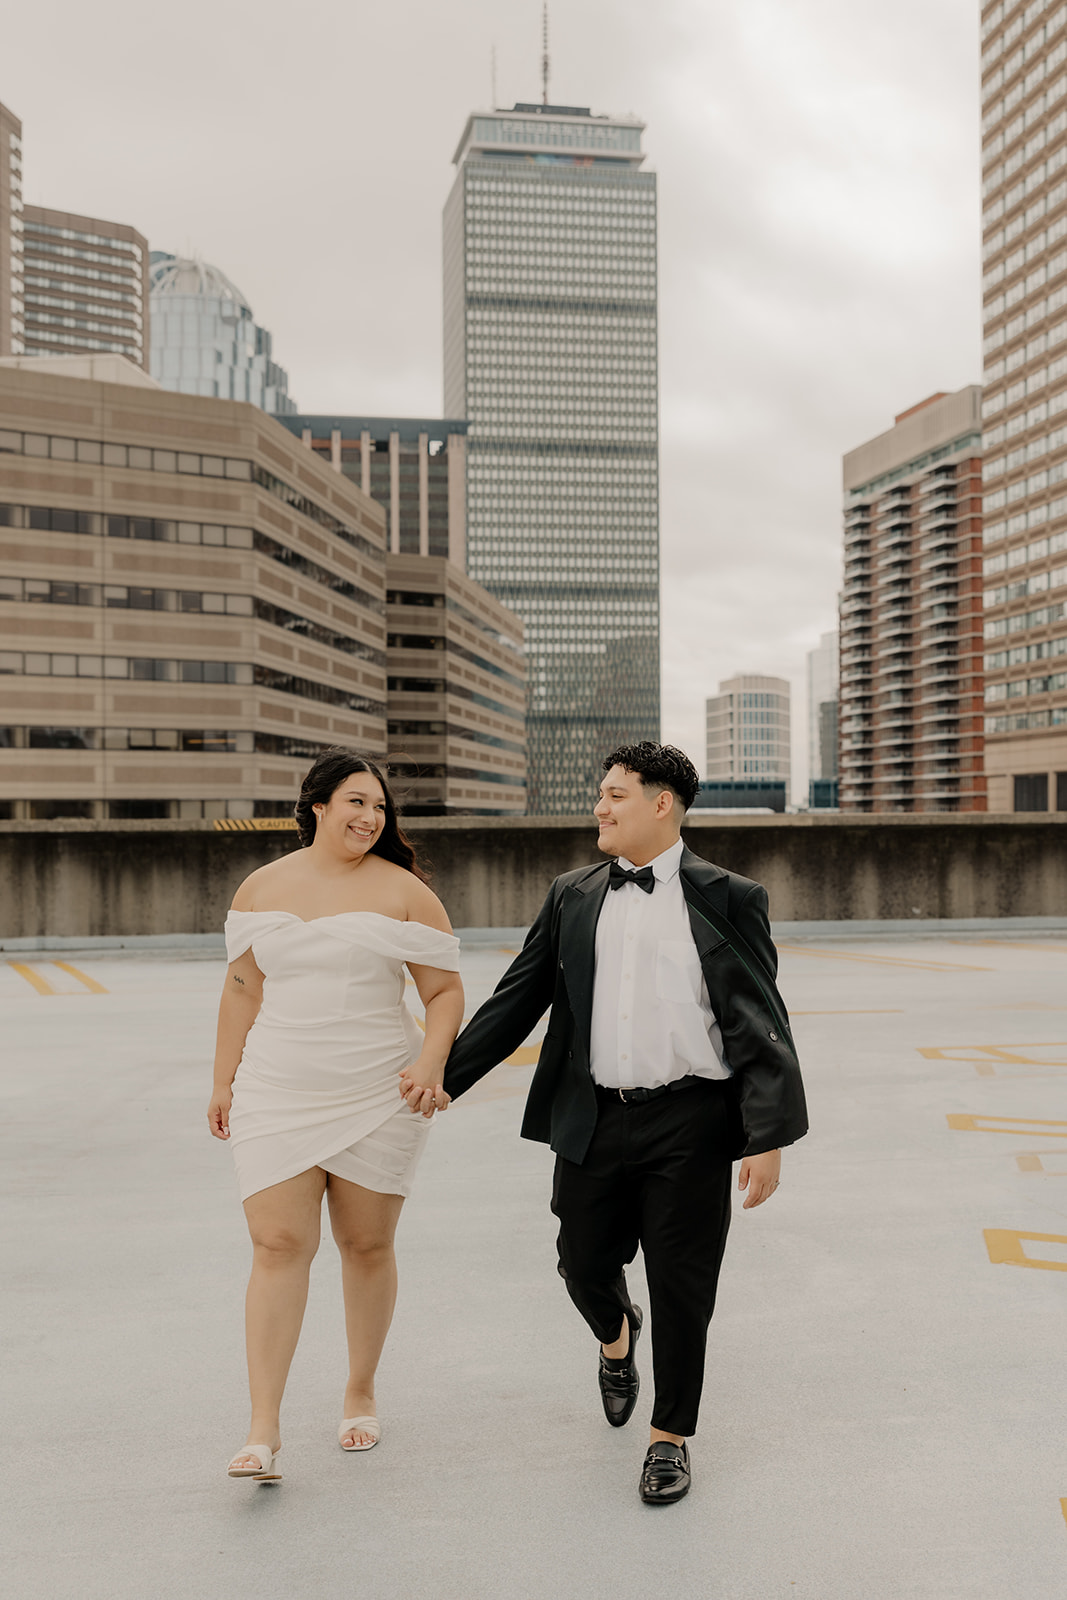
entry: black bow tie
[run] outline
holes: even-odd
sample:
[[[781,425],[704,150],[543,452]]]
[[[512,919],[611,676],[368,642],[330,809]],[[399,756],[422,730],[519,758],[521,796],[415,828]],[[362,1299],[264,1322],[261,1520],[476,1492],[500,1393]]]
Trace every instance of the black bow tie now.
[[[633,883],[650,895],[653,891],[655,886],[655,875],[651,865],[631,871],[624,868],[616,861],[612,861],[609,871],[609,889],[614,890],[621,888],[624,883]]]

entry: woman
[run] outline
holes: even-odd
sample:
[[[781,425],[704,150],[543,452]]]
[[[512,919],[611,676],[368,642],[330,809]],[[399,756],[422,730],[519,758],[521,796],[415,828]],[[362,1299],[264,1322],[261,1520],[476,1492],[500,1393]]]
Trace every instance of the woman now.
[[[280,1405],[306,1302],[310,1264],[318,1247],[323,1193],[341,1258],[349,1363],[339,1440],[346,1451],[368,1450],[380,1440],[373,1382],[397,1295],[393,1234],[435,1111],[450,1103],[441,1085],[444,1063],[463,1017],[463,991],[458,972],[458,943],[401,830],[386,781],[374,763],[345,749],[327,750],[305,776],[295,811],[302,849],[256,870],[237,889],[225,927],[229,965],[220,1008],[213,1094],[207,1117],[212,1135],[231,1142],[254,1253],[246,1304],[246,1336],[252,1411],[248,1440],[226,1469],[231,1477],[277,1480]],[[404,1004],[406,964],[426,1009],[424,1038]]]

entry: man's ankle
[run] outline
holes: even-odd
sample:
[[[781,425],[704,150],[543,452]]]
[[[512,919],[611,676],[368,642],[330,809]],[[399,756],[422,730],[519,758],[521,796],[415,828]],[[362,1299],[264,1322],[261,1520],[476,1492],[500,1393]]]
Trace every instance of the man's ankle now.
[[[628,1317],[624,1314],[620,1331],[615,1341],[610,1344],[602,1344],[603,1353],[607,1359],[622,1360],[628,1356],[630,1345],[630,1327]]]

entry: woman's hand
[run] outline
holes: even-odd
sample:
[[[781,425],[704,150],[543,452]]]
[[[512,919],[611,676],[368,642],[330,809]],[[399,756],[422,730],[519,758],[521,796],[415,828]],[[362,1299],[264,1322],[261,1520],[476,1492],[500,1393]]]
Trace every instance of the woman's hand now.
[[[207,1113],[210,1133],[217,1138],[225,1141],[230,1137],[229,1128],[229,1117],[232,1101],[232,1090],[228,1087],[223,1089],[214,1089]]]
[[[763,1203],[774,1194],[778,1187],[781,1167],[781,1150],[773,1150],[744,1158],[741,1163],[738,1182],[739,1191],[748,1190],[748,1195],[744,1202],[743,1209],[750,1209]]]
[[[424,1064],[421,1057],[399,1074],[401,1096],[412,1110],[430,1118],[436,1110],[446,1110],[451,1102],[451,1097],[442,1089],[440,1065],[435,1063]]]

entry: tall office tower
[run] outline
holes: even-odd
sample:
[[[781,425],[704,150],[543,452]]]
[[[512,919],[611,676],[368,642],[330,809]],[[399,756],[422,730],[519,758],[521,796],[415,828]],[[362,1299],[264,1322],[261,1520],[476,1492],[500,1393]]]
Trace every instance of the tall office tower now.
[[[993,4],[982,6],[984,370],[985,740],[991,811],[1067,811],[1067,444],[1067,4]]]
[[[718,695],[707,699],[707,778],[712,781],[726,780],[736,784],[753,779],[770,780],[788,785],[791,770],[790,687],[788,681],[768,676],[745,674],[720,682]]]
[[[0,358],[23,353],[23,225],[21,121],[0,102]]]
[[[844,456],[844,585],[840,608],[840,806],[842,811],[973,811],[986,809],[982,727],[981,462],[980,386],[969,386],[951,395],[939,394],[898,415],[893,428]]]
[[[642,168],[640,120],[594,116],[585,108],[520,103],[511,111],[471,115],[454,157],[458,172],[444,212],[444,410],[468,421],[467,561],[469,574],[524,620],[528,667],[529,809],[533,814],[586,812],[597,790],[601,758],[620,742],[659,738],[659,657],[656,177]]]
[[[278,419],[317,454],[318,458],[343,474],[386,509],[390,552],[444,557],[465,570],[466,482],[466,422],[446,419],[390,419],[355,416],[292,415]]]
[[[838,702],[839,680],[838,659],[839,637],[836,630],[821,635],[819,645],[807,655],[808,738],[809,748],[809,807],[816,809],[832,808],[837,805],[838,757]]]
[[[24,353],[36,356],[95,354],[120,354],[143,368],[148,369],[148,241],[131,226],[26,204],[24,211],[25,325]]]
[[[272,334],[255,323],[252,310],[240,291],[216,266],[154,250],[150,260],[151,373],[164,388],[178,393],[246,401],[273,415],[284,416],[296,412],[296,402],[288,396],[288,374],[272,360]]]

